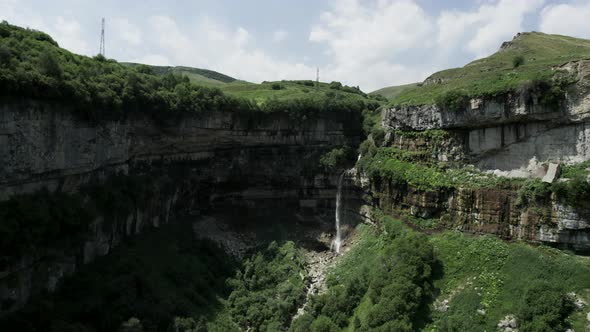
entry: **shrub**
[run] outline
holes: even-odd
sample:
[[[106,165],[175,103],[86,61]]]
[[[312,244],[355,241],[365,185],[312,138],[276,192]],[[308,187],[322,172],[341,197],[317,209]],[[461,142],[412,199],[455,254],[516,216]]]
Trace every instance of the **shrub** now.
[[[311,332],[339,332],[340,330],[337,325],[332,322],[330,318],[322,315],[317,318],[311,325]]]
[[[342,88],[342,84],[339,82],[334,81],[330,83],[329,86],[330,89],[339,90]]]
[[[565,331],[568,327],[566,319],[572,312],[575,307],[571,299],[560,289],[545,282],[538,282],[530,287],[524,295],[517,314],[518,324],[519,330],[525,332],[536,332]]]
[[[271,87],[273,91],[274,90],[279,90],[283,89],[282,85],[279,83],[272,83]]]
[[[514,68],[516,68],[524,64],[525,62],[525,60],[523,56],[521,55],[516,55],[512,60],[513,69]]]
[[[466,108],[469,101],[469,98],[465,92],[460,90],[451,90],[436,97],[435,100],[436,105],[440,108],[456,112],[460,111]]]
[[[528,207],[535,205],[539,205],[542,206],[546,204],[548,200],[551,193],[551,185],[540,180],[541,179],[531,179],[526,181],[524,185],[520,187],[517,193],[516,206],[521,208]]]
[[[3,65],[8,64],[12,56],[12,52],[11,51],[8,47],[4,45],[0,45],[0,65]]]
[[[345,164],[347,160],[351,159],[352,155],[352,150],[347,146],[340,148],[336,148],[328,152],[320,157],[320,165],[326,168],[333,170],[337,168],[341,168],[345,167]]]
[[[63,72],[58,62],[57,57],[53,52],[49,50],[45,50],[40,56],[39,60],[39,64],[43,73],[54,78],[61,78]]]
[[[585,175],[580,174],[575,177],[570,179],[566,182],[558,182],[554,183],[552,187],[553,191],[557,194],[558,198],[564,201],[565,203],[574,207],[579,207],[584,208],[590,206],[590,186]]]
[[[383,144],[385,137],[385,131],[379,126],[375,126],[371,131],[371,136],[376,146],[380,146]]]

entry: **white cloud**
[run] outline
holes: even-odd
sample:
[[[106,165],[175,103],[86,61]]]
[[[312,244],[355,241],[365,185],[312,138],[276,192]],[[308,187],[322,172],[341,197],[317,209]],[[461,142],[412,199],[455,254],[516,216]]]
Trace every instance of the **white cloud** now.
[[[443,11],[437,17],[429,15],[415,0],[376,0],[372,1],[346,0],[333,2],[333,9],[322,14],[318,24],[313,26],[309,36],[309,40],[325,46],[331,62],[324,71],[327,75],[350,84],[359,83],[363,89],[371,90],[384,86],[422,80],[428,73],[455,64],[455,59],[462,58],[473,59],[491,54],[498,49],[502,41],[507,40],[523,29],[523,23],[526,15],[537,12],[545,0],[501,0],[480,2],[475,10],[463,10]]]
[[[199,18],[192,27],[185,27],[181,29],[173,18],[165,16],[156,16],[148,19],[152,27],[150,45],[153,49],[165,50],[170,63],[211,69],[219,71],[238,78],[258,82],[265,80],[296,79],[313,77],[314,69],[307,66],[302,63],[280,60],[273,57],[262,49],[253,46],[254,37],[243,27],[233,29],[226,26],[209,17],[204,16]]]
[[[173,65],[169,59],[165,56],[157,54],[149,54],[151,55],[146,55],[132,60],[129,62],[160,66],[171,66]]]
[[[542,10],[540,17],[540,30],[547,33],[568,35],[577,37],[590,38],[590,31],[588,28],[588,24],[590,17],[590,1],[579,1],[571,4],[567,4],[549,5]]]
[[[273,32],[273,41],[277,42],[281,42],[285,40],[288,35],[288,32],[284,30],[280,29]]]
[[[129,44],[133,46],[137,46],[141,44],[142,40],[142,33],[140,28],[133,24],[126,18],[116,18],[111,21],[113,22],[106,21],[107,29],[107,37],[109,38],[118,39],[123,42]]]
[[[92,53],[85,39],[82,35],[82,30],[80,25],[77,20],[68,19],[60,16],[55,21],[55,23],[50,25],[48,33],[49,32],[52,36],[60,45],[62,47],[77,53],[86,54],[90,54]],[[97,49],[96,53],[98,53]]]
[[[439,16],[438,23],[439,32],[438,43],[441,48],[457,47],[461,43],[465,43],[465,49],[477,57],[483,57],[497,50],[502,41],[508,39],[524,29],[523,24],[525,15],[536,12],[545,0],[501,0],[496,2],[482,4],[477,10],[472,12],[446,11]]]

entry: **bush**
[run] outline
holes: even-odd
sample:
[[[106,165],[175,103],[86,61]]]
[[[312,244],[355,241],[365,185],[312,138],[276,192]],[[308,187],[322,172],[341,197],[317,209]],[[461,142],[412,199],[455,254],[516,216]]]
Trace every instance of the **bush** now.
[[[40,56],[39,60],[39,64],[42,71],[45,75],[55,78],[61,78],[63,72],[58,62],[57,57],[53,52],[49,50],[45,50]]]
[[[521,55],[516,55],[512,60],[513,68],[516,68],[524,64],[525,62],[525,60],[523,56]]]
[[[547,183],[543,182],[539,179],[531,179],[526,181],[524,185],[520,187],[517,193],[516,206],[521,208],[535,206],[544,206],[548,203],[549,197],[551,193],[551,185]]]
[[[452,90],[444,93],[440,95],[435,98],[435,102],[438,107],[445,110],[457,112],[465,109],[469,101],[469,98],[465,92],[460,90]]]
[[[568,327],[566,319],[573,311],[575,307],[572,301],[562,290],[544,282],[538,282],[530,287],[526,292],[519,307],[517,315],[519,331],[528,332],[536,332],[565,331]]]
[[[271,85],[271,89],[274,90],[279,90],[283,89],[282,85],[279,83],[272,83]]]
[[[5,65],[9,63],[12,56],[12,52],[11,51],[8,47],[4,45],[0,45],[0,65]]]
[[[328,152],[320,157],[320,165],[328,169],[333,170],[339,168],[344,168],[347,160],[353,159],[352,150],[347,146],[345,146],[341,148],[336,148]]]
[[[330,83],[329,86],[330,89],[339,90],[342,88],[342,84],[339,82],[334,81]]]
[[[311,332],[339,332],[340,330],[337,325],[333,323],[329,317],[321,315],[311,324]]]

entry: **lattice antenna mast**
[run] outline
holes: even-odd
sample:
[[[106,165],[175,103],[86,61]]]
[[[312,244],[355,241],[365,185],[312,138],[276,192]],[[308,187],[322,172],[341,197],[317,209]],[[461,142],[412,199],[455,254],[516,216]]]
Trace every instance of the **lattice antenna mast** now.
[[[319,89],[319,67],[317,67],[316,78],[316,89]]]
[[[105,18],[102,18],[101,27],[101,34],[100,45],[99,54],[102,54],[100,55],[105,56]]]

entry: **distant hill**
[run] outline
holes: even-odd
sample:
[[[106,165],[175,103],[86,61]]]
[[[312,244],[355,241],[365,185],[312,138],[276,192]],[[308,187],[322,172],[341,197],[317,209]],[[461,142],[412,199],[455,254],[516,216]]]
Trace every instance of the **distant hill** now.
[[[496,95],[514,90],[532,82],[550,82],[556,73],[555,67],[574,60],[590,59],[590,40],[558,35],[553,35],[536,32],[518,33],[511,41],[503,43],[499,51],[488,57],[476,60],[460,68],[447,69],[434,74],[418,85],[403,90],[390,101],[392,105],[415,105],[432,104],[444,98],[451,90],[455,95],[459,94],[469,97]]]
[[[316,82],[309,80],[285,80],[270,82],[266,81],[259,84],[241,81],[236,81],[220,87],[223,92],[229,95],[253,100],[260,105],[269,99],[280,100],[293,100],[301,98],[325,97],[334,98],[338,100],[358,101],[376,103],[378,102],[376,97],[369,96],[358,88],[343,85],[338,82],[327,83],[323,82],[319,82],[319,86],[316,86]]]
[[[416,87],[418,83],[412,83],[408,84],[396,86],[392,86],[383,88],[372,92],[368,94],[370,95],[380,95],[390,100],[394,98],[407,89]]]
[[[238,81],[237,79],[221,73],[212,70],[181,66],[159,66],[145,65],[152,69],[154,74],[159,75],[165,75],[169,73],[180,74],[188,77],[192,83],[210,86],[222,86],[226,84]],[[137,63],[126,63],[124,62],[121,64],[133,67],[141,65]]]

